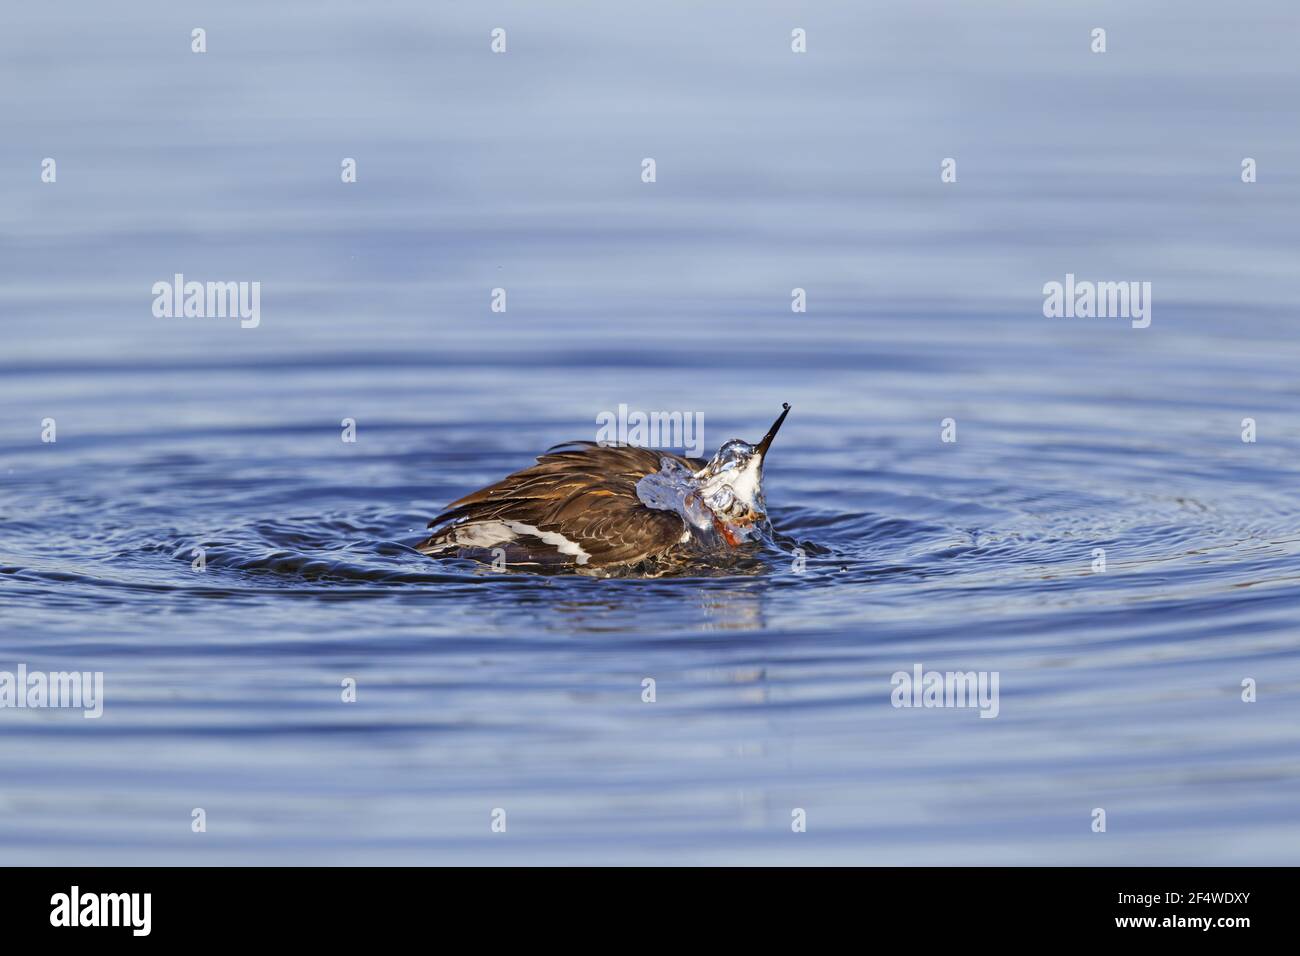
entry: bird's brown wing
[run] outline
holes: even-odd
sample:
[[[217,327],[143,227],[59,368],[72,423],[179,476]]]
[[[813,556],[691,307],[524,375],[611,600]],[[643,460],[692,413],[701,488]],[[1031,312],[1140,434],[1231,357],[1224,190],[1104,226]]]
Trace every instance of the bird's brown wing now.
[[[680,540],[686,525],[676,512],[647,508],[636,495],[636,484],[645,476],[660,470],[662,458],[670,458],[695,471],[704,463],[659,450],[581,442],[558,446],[537,459],[537,463],[456,501],[428,525],[436,531],[417,548],[426,553],[505,550],[508,561],[595,566],[626,563],[665,552]]]

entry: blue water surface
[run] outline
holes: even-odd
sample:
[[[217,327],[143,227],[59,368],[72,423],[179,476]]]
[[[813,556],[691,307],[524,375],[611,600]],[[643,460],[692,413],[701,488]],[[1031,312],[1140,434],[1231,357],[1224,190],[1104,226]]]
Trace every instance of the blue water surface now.
[[[104,671],[106,706],[98,721],[69,710],[0,710],[0,863],[450,863],[1295,864],[1300,857],[1300,351],[1294,306],[1300,233],[1300,18],[1285,0],[1124,3],[514,3],[76,3],[6,9],[0,67],[0,668]],[[626,406],[703,414],[707,446],[760,437],[785,401],[794,406],[767,465],[767,499],[785,550],[732,574],[647,580],[536,576],[430,560],[411,549],[439,508],[564,440],[596,438],[598,414]],[[891,706],[891,674],[916,667],[1000,674],[1000,714]],[[1152,282],[1153,321],[1044,318],[1042,286],[1065,278]],[[152,284],[187,279],[261,282],[261,322],[153,316]],[[490,52],[492,28],[507,29],[507,53]],[[793,28],[807,30],[808,53],[790,52]],[[1108,30],[1105,55],[1088,49],[1096,26]],[[207,53],[191,53],[192,28],[207,30]],[[345,157],[357,160],[358,182],[339,181]],[[507,289],[507,311],[490,311],[492,289]]]

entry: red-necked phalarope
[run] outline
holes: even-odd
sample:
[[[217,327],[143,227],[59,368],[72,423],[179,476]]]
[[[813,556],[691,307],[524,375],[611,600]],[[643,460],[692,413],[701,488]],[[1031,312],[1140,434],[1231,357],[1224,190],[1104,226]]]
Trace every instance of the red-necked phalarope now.
[[[654,449],[578,442],[553,447],[533,465],[458,500],[430,522],[431,535],[416,548],[431,556],[460,556],[517,566],[604,572],[649,563],[671,563],[694,556],[723,553],[761,538],[769,527],[763,490],[763,466],[769,447],[791,408],[789,403],[757,446],[738,439],[728,440],[708,462]]]

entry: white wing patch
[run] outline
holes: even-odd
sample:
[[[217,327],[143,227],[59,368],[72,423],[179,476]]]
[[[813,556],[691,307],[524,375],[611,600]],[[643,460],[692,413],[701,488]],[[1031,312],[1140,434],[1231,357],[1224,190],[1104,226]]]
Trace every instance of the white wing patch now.
[[[476,548],[487,548],[517,540],[521,536],[536,537],[544,543],[554,547],[562,554],[574,557],[577,565],[585,565],[591,557],[581,546],[556,532],[545,531],[522,522],[512,521],[486,521],[468,523],[453,528],[452,539],[457,545]]]
[[[514,540],[517,535],[503,522],[478,522],[459,525],[453,529],[452,539],[456,544],[469,547],[486,548]]]
[[[578,565],[585,565],[591,556],[579,545],[556,532],[543,531],[535,527],[521,522],[507,521],[506,526],[518,534],[537,537],[547,544],[556,547],[560,553],[574,556]]]

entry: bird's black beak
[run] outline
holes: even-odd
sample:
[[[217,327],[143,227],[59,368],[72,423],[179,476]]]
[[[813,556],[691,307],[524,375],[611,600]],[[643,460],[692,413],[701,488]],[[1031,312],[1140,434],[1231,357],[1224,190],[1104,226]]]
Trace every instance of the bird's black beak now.
[[[790,403],[783,403],[783,411],[757,446],[756,450],[758,454],[765,457],[768,449],[790,410]]]

